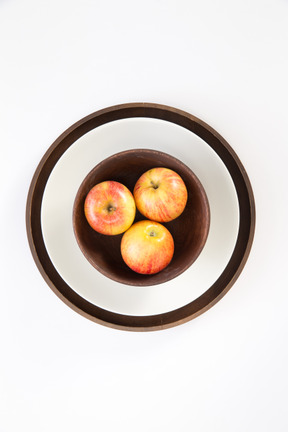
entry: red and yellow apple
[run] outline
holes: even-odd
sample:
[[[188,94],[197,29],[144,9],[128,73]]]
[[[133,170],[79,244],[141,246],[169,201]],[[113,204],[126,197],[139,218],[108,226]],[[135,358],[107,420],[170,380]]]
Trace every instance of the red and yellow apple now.
[[[94,186],[89,192],[86,197],[84,205],[84,212],[89,225],[96,231],[102,234],[109,235],[116,235],[125,232],[132,224],[134,220],[136,212],[135,202],[132,194],[126,186],[116,181],[104,181]]]
[[[138,180],[135,185],[133,193],[137,207],[141,214],[149,219],[160,222],[168,222],[178,217],[183,211],[186,205],[188,196],[187,189],[183,180],[176,172],[170,169],[161,167],[156,167],[145,172]]]
[[[145,220],[134,223],[124,234],[121,241],[121,254],[126,264],[134,271],[141,274],[155,274],[166,268],[172,259],[174,251],[174,241],[172,236],[168,229],[160,223],[149,220]]]

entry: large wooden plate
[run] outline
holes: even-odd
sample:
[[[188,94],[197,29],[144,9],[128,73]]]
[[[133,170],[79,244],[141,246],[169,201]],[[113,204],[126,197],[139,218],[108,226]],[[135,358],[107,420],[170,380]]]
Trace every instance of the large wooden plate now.
[[[190,114],[174,108],[161,105],[145,103],[132,103],[107,108],[92,114],[74,124],[53,143],[41,160],[36,170],[31,183],[27,199],[26,220],[28,238],[33,257],[37,266],[45,280],[57,296],[74,310],[86,317],[98,323],[119,329],[138,331],[156,330],[168,328],[189,321],[206,311],[221,299],[235,282],[242,270],[247,260],[252,244],[255,226],[255,207],[252,189],[246,172],[240,160],[229,144],[212,128],[202,121]],[[140,315],[116,312],[102,307],[88,300],[67,283],[54,264],[48,252],[41,224],[41,210],[44,192],[49,178],[55,166],[68,149],[80,138],[92,130],[115,121],[130,118],[141,118],[162,120],[179,126],[202,139],[218,156],[226,167],[235,187],[239,208],[239,225],[237,238],[230,259],[220,275],[201,295],[181,307],[161,313]]]

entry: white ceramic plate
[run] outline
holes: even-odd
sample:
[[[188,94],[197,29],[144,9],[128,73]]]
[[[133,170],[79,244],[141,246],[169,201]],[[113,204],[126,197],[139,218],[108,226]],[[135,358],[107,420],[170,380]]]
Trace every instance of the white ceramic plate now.
[[[221,274],[228,263],[236,243],[239,225],[239,207],[236,191],[228,170],[217,154],[201,139],[182,127],[166,121],[148,118],[130,118],[116,121],[100,126],[78,139],[61,157],[50,174],[43,196],[41,218],[44,240],[51,260],[59,273],[69,286],[88,301],[104,309],[118,313],[130,315],[148,315],[164,313],[176,309],[189,303],[204,293]],[[183,161],[199,178],[208,196],[211,214],[211,223],[208,239],[202,252],[194,264],[180,276],[166,283],[148,287],[139,287],[124,285],[109,279],[98,272],[86,259],[81,252],[75,239],[72,224],[72,213],[74,200],[79,187],[84,178],[93,167],[107,157],[117,152],[136,148],[148,148],[163,151]]]

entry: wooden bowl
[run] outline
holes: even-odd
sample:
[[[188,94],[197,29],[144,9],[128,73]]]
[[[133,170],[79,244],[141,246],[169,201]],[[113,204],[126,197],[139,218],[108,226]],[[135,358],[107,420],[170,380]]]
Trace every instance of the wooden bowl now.
[[[181,161],[165,153],[148,149],[134,149],[115,154],[99,163],[86,177],[80,186],[74,202],[73,215],[73,226],[76,239],[81,250],[89,262],[100,272],[111,279],[124,284],[139,286],[148,286],[163,283],[172,279],[179,275],[192,265],[199,255],[205,244],[208,235],[210,220],[210,214],[208,200],[202,185],[193,172]],[[155,167],[164,167],[172,169],[181,176],[186,185],[188,193],[187,204],[182,214],[171,222],[163,223],[172,234],[175,245],[174,255],[172,261],[165,269],[154,275],[142,275],[131,270],[123,261],[120,250],[121,239],[123,234],[111,236],[100,234],[93,230],[87,222],[84,212],[84,201],[91,188],[98,183],[108,180],[115,180],[125,185],[133,193],[134,186],[139,177],[146,171]],[[137,211],[135,222],[146,218]]]

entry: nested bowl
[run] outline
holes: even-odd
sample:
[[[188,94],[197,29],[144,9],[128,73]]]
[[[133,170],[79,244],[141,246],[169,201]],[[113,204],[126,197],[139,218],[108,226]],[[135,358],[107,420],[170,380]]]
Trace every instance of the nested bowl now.
[[[73,228],[77,242],[82,252],[89,262],[100,272],[112,280],[125,284],[137,286],[149,286],[166,282],[176,277],[189,268],[198,257],[204,246],[209,232],[210,218],[209,203],[204,188],[194,173],[181,161],[166,153],[148,149],[133,149],[114,154],[101,162],[91,170],[81,184],[76,196],[73,209]],[[130,269],[125,263],[120,253],[120,245],[123,234],[110,236],[101,234],[92,229],[86,219],[84,212],[84,201],[91,188],[102,181],[113,180],[122,183],[132,192],[139,177],[146,171],[156,167],[164,167],[172,169],[182,177],[188,192],[188,200],[184,211],[179,217],[170,222],[163,223],[173,236],[175,249],[173,259],[166,268],[158,273],[150,275],[139,274]],[[135,222],[147,219],[136,210]]]

